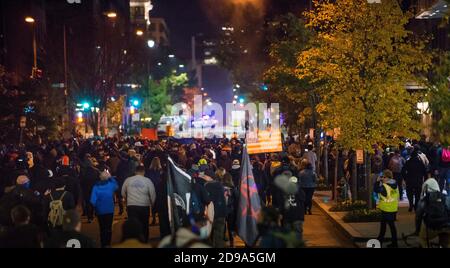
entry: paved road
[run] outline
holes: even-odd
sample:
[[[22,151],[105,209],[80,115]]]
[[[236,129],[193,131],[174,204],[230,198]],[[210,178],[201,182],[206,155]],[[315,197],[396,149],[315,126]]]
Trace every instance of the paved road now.
[[[304,238],[306,241],[306,246],[316,248],[351,248],[355,247],[351,240],[347,238],[340,232],[320,209],[313,205],[312,214],[314,215],[305,215],[304,232]]]
[[[322,212],[318,208],[314,207],[312,211],[313,215],[305,215],[304,234],[304,238],[306,241],[307,247],[336,248],[345,247],[345,248],[354,247],[353,243],[339,232]],[[96,220],[92,223],[88,224],[86,219],[83,216],[82,232],[86,235],[97,241],[98,246],[99,244],[99,232],[98,223]],[[112,243],[114,244],[120,242],[121,237],[121,227],[126,218],[126,212],[120,217],[116,211],[113,224],[113,234]],[[150,228],[150,243],[155,247],[157,246],[159,239],[159,225],[152,225]],[[235,243],[236,247],[243,247],[243,243],[238,238]]]

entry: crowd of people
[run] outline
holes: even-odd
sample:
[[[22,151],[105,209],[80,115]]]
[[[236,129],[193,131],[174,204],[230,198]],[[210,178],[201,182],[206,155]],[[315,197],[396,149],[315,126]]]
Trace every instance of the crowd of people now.
[[[407,141],[404,147],[383,153],[377,146],[374,157],[375,167],[374,174],[379,175],[374,186],[374,191],[379,208],[382,214],[380,229],[378,240],[383,243],[387,224],[391,231],[391,243],[388,247],[398,247],[398,237],[395,223],[400,202],[404,199],[404,189],[405,187],[409,206],[408,212],[416,212],[415,232],[411,235],[419,236],[421,247],[429,247],[433,238],[439,237],[439,245],[446,248],[450,246],[449,238],[450,232],[450,199],[448,195],[450,191],[450,146],[445,147],[438,144],[432,145],[418,142],[413,145]],[[381,168],[385,170],[380,172]]]
[[[159,225],[161,247],[173,247],[208,246],[221,248],[235,246],[237,216],[243,146],[243,141],[238,139],[190,140],[176,140],[168,139],[153,141],[131,138],[83,139],[79,138],[23,146],[3,145],[0,149],[1,168],[0,183],[0,247],[67,247],[71,237],[76,237],[85,248],[97,245],[91,239],[81,233],[81,216],[86,218],[85,224],[92,224],[95,220],[99,227],[100,247],[130,247],[149,246],[149,225]],[[258,245],[264,247],[295,246],[302,240],[304,214],[312,214],[312,198],[318,177],[314,171],[316,155],[311,151],[303,156],[299,150],[294,153],[279,153],[251,155],[252,171],[263,208],[258,227],[261,238]],[[169,157],[192,177],[191,215],[174,237],[169,220],[167,198],[167,166]],[[123,238],[121,245],[112,245],[112,227],[114,219],[126,215],[127,220],[123,226]],[[215,213],[211,229],[206,228],[209,223],[205,213],[212,206]],[[294,238],[295,243],[279,237],[280,232]]]
[[[126,138],[84,139],[80,138],[29,145],[20,147],[3,145],[0,149],[1,168],[0,183],[0,247],[93,247],[97,245],[92,239],[81,233],[81,217],[85,216],[87,224],[92,224],[95,219],[99,227],[99,247],[149,247],[149,225],[159,225],[160,247],[234,247],[236,238],[243,141],[238,139],[188,140],[168,139],[153,141],[130,137]],[[257,246],[271,248],[303,246],[303,225],[306,215],[312,215],[312,199],[318,182],[317,165],[321,165],[311,140],[305,136],[305,140],[287,139],[284,145],[284,152],[278,153],[251,155],[251,166],[262,209],[258,223],[259,238]],[[449,203],[445,193],[449,191],[450,171],[450,148],[441,146],[425,146],[419,143],[411,145],[408,141],[405,146],[392,150],[375,146],[372,158],[372,171],[377,177],[374,187],[376,202],[382,213],[379,241],[383,241],[387,225],[391,228],[393,248],[397,246],[396,215],[405,187],[410,212],[415,211],[417,215],[416,232],[422,238],[423,246],[430,236],[445,234],[448,226],[448,215],[439,221],[446,223],[436,231],[436,223],[431,231],[423,226],[431,226],[427,206],[442,200]],[[185,226],[175,232],[171,229],[167,199],[168,157],[192,178],[192,189],[189,219],[182,222]],[[123,237],[120,244],[112,245],[112,229],[114,218],[127,215],[122,230]],[[345,182],[348,178],[351,157],[346,159],[342,168],[337,169]],[[206,212],[213,207],[214,219],[209,219]],[[76,238],[81,244],[70,244],[71,238]],[[331,150],[329,158],[338,153]],[[446,203],[446,214],[449,207]],[[335,168],[330,166],[330,172]]]

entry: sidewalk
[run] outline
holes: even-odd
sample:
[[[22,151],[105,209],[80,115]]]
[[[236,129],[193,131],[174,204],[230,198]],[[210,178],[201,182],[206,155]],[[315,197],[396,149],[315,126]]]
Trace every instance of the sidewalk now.
[[[368,240],[376,238],[379,232],[380,224],[379,222],[358,223],[345,223],[342,219],[347,212],[330,212],[329,209],[334,205],[334,201],[328,201],[331,197],[331,191],[319,191],[314,194],[313,201],[328,217],[339,230],[350,239],[352,240],[357,247],[365,248]],[[408,212],[408,202],[406,199],[405,201],[401,201],[396,223],[399,247],[407,247],[407,246],[402,239],[402,233],[407,234],[413,233],[415,229],[415,213],[411,212]],[[408,243],[412,245],[417,245],[418,241],[417,237],[412,237],[408,239]],[[387,225],[387,229],[385,239],[385,243],[390,240],[391,236],[389,227]]]

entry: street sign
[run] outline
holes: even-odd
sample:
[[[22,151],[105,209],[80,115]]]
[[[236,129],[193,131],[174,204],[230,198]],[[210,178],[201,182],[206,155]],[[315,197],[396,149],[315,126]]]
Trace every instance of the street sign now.
[[[356,150],[356,158],[357,164],[363,164],[364,162],[364,151],[362,150]]]
[[[25,128],[26,126],[26,118],[25,116],[21,116],[20,119],[20,123],[19,121],[20,125],[20,128]]]
[[[57,84],[52,84],[52,88],[64,88],[65,86],[65,84],[63,83],[55,83]]]

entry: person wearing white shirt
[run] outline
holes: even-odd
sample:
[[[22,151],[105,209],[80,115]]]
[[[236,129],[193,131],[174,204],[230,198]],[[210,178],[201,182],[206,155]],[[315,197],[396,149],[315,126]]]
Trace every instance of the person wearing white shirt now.
[[[149,225],[150,208],[154,205],[156,198],[156,194],[154,185],[152,181],[148,178],[144,177],[145,171],[145,166],[138,166],[136,169],[136,175],[126,179],[122,187],[122,195],[126,202],[128,218],[135,218],[141,223],[143,227],[144,239],[147,244],[148,239],[149,231],[148,229]]]

